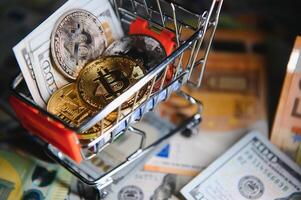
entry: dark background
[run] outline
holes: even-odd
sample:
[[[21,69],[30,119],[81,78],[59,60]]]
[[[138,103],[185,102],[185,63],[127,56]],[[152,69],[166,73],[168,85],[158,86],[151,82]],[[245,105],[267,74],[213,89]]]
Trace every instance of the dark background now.
[[[301,1],[265,0],[245,0],[241,1],[233,0],[224,0],[221,18],[220,27],[226,26],[234,28],[238,24],[232,25],[231,21],[242,16],[249,19],[245,24],[240,22],[239,26],[249,29],[259,30],[265,32],[267,36],[265,43],[265,55],[268,62],[267,66],[269,123],[271,128],[280,93],[290,52],[292,48],[296,36],[300,33],[301,27],[299,20],[301,20]],[[7,100],[9,93],[9,84],[13,78],[19,71],[17,64],[12,51],[12,47],[16,44],[66,1],[60,0],[0,0],[0,25],[1,29],[0,34],[0,83],[1,87],[0,94],[0,106],[4,109],[9,111]],[[196,9],[201,5],[201,1],[183,0],[182,2],[187,8]],[[5,124],[1,124],[1,128],[4,128]]]

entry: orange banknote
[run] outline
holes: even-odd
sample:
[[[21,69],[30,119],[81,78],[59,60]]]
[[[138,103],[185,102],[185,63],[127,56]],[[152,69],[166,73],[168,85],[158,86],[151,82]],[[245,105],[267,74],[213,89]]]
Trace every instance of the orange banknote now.
[[[293,50],[291,54],[289,62],[287,66],[287,71],[283,86],[273,127],[271,139],[273,143],[290,156],[298,161],[299,164],[301,164],[301,152],[300,148],[301,142],[301,48],[301,37],[297,37]]]

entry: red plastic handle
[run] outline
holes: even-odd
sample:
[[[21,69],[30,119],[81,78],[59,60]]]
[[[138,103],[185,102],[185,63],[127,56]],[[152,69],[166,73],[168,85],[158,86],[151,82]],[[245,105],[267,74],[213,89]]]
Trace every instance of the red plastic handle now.
[[[28,130],[33,134],[39,137],[45,141],[53,145],[65,154],[78,163],[82,161],[82,158],[80,148],[77,137],[76,133],[66,128],[61,124],[52,120],[46,116],[41,113],[36,109],[14,96],[10,96],[9,101],[17,116],[24,128]]]
[[[154,38],[160,42],[165,49],[167,56],[168,56],[172,53],[176,46],[176,45],[175,41],[174,43],[175,35],[174,33],[164,29],[160,32],[159,33],[154,31],[150,28],[149,29],[148,21],[145,20],[140,18],[138,18],[130,23],[129,34],[142,34],[150,36]]]

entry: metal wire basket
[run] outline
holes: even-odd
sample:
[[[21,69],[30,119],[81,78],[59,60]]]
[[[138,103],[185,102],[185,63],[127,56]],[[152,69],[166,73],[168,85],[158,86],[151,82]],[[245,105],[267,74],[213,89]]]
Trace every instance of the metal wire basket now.
[[[145,0],[126,0],[120,1],[114,0],[112,4],[125,32],[129,29],[131,22],[137,19],[142,19],[147,20],[149,29],[158,33],[165,31],[173,33],[175,37],[176,48],[159,64],[153,68],[144,77],[92,117],[84,122],[81,126],[75,129],[35,104],[29,94],[21,74],[15,79],[12,85],[13,94],[10,98],[10,102],[23,126],[45,143],[49,155],[86,184],[96,186],[100,191],[109,184],[113,182],[113,176],[126,167],[144,157],[172,135],[182,130],[194,127],[201,121],[201,105],[198,101],[181,91],[182,84],[189,84],[194,87],[200,87],[205,67],[211,44],[217,25],[223,0],[212,0],[207,2],[201,12],[197,13],[184,8],[178,4],[164,0],[154,0],[146,2]],[[146,135],[143,131],[133,127],[132,124],[142,119],[145,113],[153,110],[157,104],[168,99],[172,92],[177,92],[185,98],[192,104],[198,105],[198,111],[185,121],[167,134],[150,145],[145,148],[145,141]],[[136,151],[127,157],[124,162],[96,177],[90,175],[85,165],[100,152],[110,145],[114,140],[125,132],[137,134],[141,136],[140,144]],[[76,135],[83,132],[100,122],[102,129],[100,136],[82,145]],[[117,119],[113,126],[106,130],[104,128],[104,119],[112,112],[117,110]],[[141,101],[137,103],[137,97],[140,90],[147,86],[149,89],[147,96]],[[122,110],[122,105],[134,97],[134,101],[133,105],[125,114]],[[166,77],[169,67],[174,68],[171,80],[167,81]],[[160,80],[159,89],[155,89],[155,84],[158,79]],[[163,78],[157,78],[163,75]]]

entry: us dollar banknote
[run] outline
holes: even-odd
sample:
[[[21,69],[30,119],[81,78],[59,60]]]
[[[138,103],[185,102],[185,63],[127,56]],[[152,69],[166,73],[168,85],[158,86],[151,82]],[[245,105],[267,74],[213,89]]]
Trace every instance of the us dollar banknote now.
[[[272,145],[265,137],[256,132],[251,132],[231,148],[222,156],[214,162],[205,170],[188,184],[181,191],[185,198],[190,200],[240,200],[245,199],[268,200],[295,200],[301,198],[301,171],[300,167]]]
[[[287,71],[283,86],[273,127],[271,141],[291,157],[297,160],[298,164],[301,165],[301,37],[297,37],[287,68]]]
[[[58,19],[66,12],[73,9],[83,9],[88,11],[95,15],[102,24],[106,35],[108,44],[114,40],[122,37],[123,32],[111,5],[108,0],[87,0],[83,1],[73,0],[69,0],[21,41],[13,48],[17,60],[22,72],[24,78],[31,94],[35,102],[44,108],[49,98],[54,91],[66,84],[70,81],[61,74],[53,63],[50,50],[51,36],[53,29]]]
[[[191,177],[177,175],[173,174],[169,174],[154,172],[150,172],[141,170],[134,173],[134,175],[125,182],[117,184],[112,186],[111,190],[112,190],[110,194],[104,200],[128,200],[132,199],[141,200],[180,200],[180,195],[179,190],[186,184],[191,180]]]

